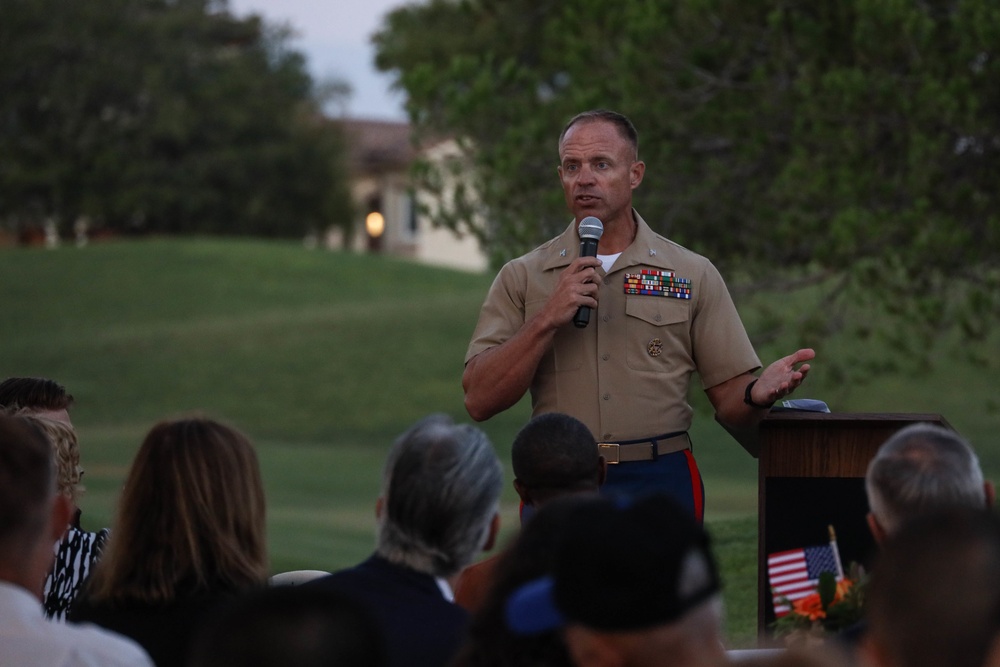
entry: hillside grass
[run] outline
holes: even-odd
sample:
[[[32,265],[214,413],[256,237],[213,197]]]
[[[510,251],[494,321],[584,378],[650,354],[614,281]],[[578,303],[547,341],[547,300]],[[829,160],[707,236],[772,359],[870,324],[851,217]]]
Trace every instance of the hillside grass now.
[[[268,523],[273,571],[342,568],[363,559],[374,546],[374,506],[384,454],[395,437],[423,415],[440,411],[467,422],[460,381],[465,348],[492,277],[429,267],[391,258],[309,250],[290,242],[196,238],[124,240],[52,250],[0,248],[0,376],[48,376],[65,384],[77,400],[72,414],[80,438],[88,492],[82,502],[85,527],[109,526],[121,481],[145,432],[161,418],[196,412],[227,421],[247,433],[257,445],[268,495]],[[756,463],[712,420],[702,393],[694,389],[691,399],[700,410],[691,434],[707,488],[707,520],[723,568],[731,645],[752,646],[756,631]],[[995,376],[941,353],[943,361],[925,375],[877,377],[863,387],[848,388],[823,382],[823,358],[850,341],[832,341],[820,353],[802,396],[825,399],[836,412],[939,412],[978,446],[989,475],[1000,469],[1000,416],[986,401],[996,389]],[[516,497],[510,485],[509,444],[530,413],[524,402],[483,424],[505,465],[508,483],[502,499],[506,540],[516,527]],[[764,363],[791,350],[760,350]]]

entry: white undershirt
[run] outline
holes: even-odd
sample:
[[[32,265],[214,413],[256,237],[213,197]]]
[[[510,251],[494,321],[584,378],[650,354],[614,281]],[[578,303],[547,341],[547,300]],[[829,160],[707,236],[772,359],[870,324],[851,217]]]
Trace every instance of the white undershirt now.
[[[614,263],[621,254],[621,252],[617,253],[611,254],[598,254],[597,257],[602,263],[603,268],[606,274],[609,272]]]
[[[454,593],[452,588],[447,580],[441,577],[435,577],[435,581],[444,598],[448,601],[454,603],[455,599]]]

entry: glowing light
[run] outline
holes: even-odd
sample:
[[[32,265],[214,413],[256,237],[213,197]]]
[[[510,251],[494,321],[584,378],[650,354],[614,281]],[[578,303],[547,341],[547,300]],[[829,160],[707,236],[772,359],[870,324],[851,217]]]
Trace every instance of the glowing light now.
[[[385,223],[383,215],[376,211],[368,214],[365,223],[367,232],[371,238],[378,238],[384,233],[385,227]]]

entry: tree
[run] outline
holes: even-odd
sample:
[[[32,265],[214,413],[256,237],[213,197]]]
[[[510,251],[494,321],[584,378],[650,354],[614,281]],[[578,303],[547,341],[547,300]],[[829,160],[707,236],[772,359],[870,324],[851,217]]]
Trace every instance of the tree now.
[[[640,152],[647,165],[646,180],[636,195],[636,206],[656,230],[713,259],[738,296],[798,290],[795,322],[788,328],[788,298],[777,307],[758,301],[752,334],[759,343],[780,336],[812,346],[839,332],[861,344],[829,368],[848,378],[897,367],[904,358],[925,362],[934,339],[956,329],[966,340],[984,340],[1000,316],[1000,88],[993,84],[1000,73],[1000,6],[975,1],[831,0],[809,3],[730,0],[638,0],[614,5],[593,0],[564,3],[554,0],[433,0],[390,12],[375,39],[378,67],[393,73],[408,96],[408,108],[418,136],[448,134],[461,138],[474,165],[474,186],[444,202],[440,224],[465,229],[474,210],[491,224],[478,232],[497,264],[553,235],[569,222],[555,178],[557,135],[568,118],[582,109],[608,106],[628,114],[640,130]],[[865,343],[876,338],[900,354],[858,363]],[[432,164],[421,166],[429,187],[442,180]]]
[[[323,121],[302,56],[288,47],[289,29],[265,24],[259,17],[234,18],[223,3],[204,0],[104,0],[100,3],[79,3],[66,0],[13,0],[5,4],[0,40],[5,56],[0,62],[0,218],[32,225],[48,217],[67,227],[81,214],[117,231],[252,233],[266,235],[293,235],[351,217],[342,161],[343,143],[332,124]]]

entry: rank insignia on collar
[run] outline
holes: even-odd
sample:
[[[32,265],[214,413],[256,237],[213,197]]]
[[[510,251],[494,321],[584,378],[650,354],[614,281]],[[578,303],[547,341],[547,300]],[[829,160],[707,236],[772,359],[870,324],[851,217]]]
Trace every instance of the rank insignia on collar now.
[[[641,269],[640,273],[625,273],[624,292],[628,294],[659,296],[691,300],[691,279],[678,277],[673,271],[663,271],[655,269]]]
[[[661,355],[662,351],[662,341],[658,338],[653,338],[647,345],[647,351],[650,357],[657,357]]]

